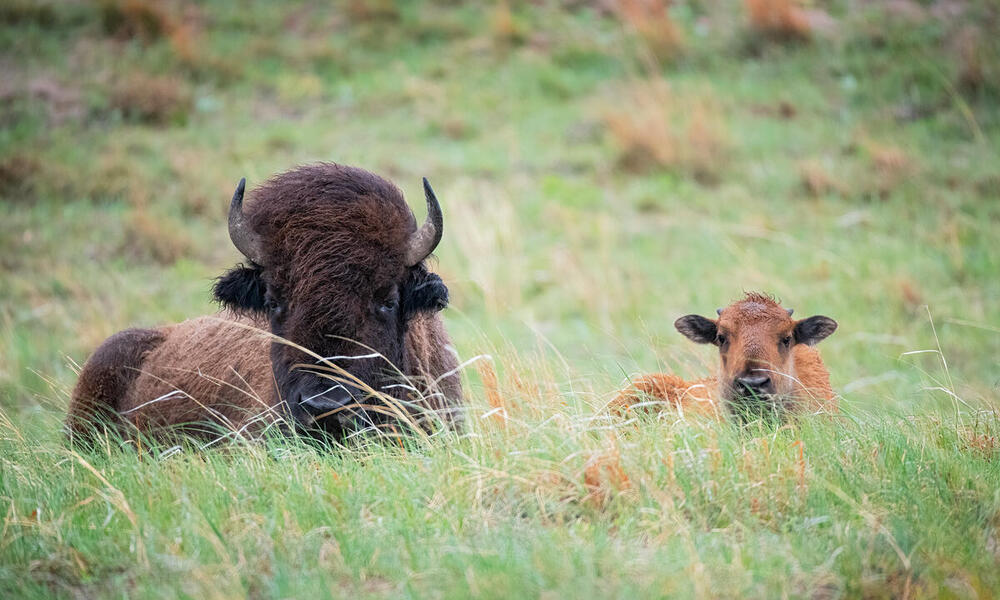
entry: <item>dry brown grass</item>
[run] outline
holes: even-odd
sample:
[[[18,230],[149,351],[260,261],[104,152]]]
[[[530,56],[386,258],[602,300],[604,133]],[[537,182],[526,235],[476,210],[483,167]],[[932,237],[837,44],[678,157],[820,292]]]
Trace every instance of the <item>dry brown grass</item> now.
[[[986,417],[987,424],[980,422],[960,428],[958,433],[964,449],[975,456],[989,460],[996,458],[1000,451],[1000,440],[996,427],[988,424],[989,417]]]
[[[35,24],[45,27],[51,26],[57,22],[58,18],[55,5],[37,0],[6,0],[0,4],[0,23],[13,24]]]
[[[864,146],[870,159],[873,173],[873,178],[871,184],[872,192],[881,198],[885,198],[895,190],[913,170],[913,165],[904,151],[897,146],[868,141]]]
[[[490,21],[490,28],[494,39],[502,44],[520,44],[527,38],[524,29],[515,18],[509,2],[505,0],[501,0],[496,5],[492,13]]]
[[[18,200],[31,192],[35,185],[35,178],[42,170],[42,165],[39,159],[29,154],[17,153],[0,159],[0,195],[12,200]]]
[[[506,422],[507,409],[505,400],[499,389],[499,385],[496,373],[492,361],[488,360],[482,360],[476,363],[477,370],[482,380],[485,394],[487,402],[491,409],[497,411],[492,415],[493,419],[502,425]]]
[[[193,246],[190,238],[178,224],[172,220],[152,215],[143,205],[133,209],[126,223],[123,252],[138,260],[150,260],[163,265],[169,265],[191,252]]]
[[[1000,45],[995,36],[984,32],[996,27],[997,23],[992,24],[964,25],[951,39],[952,53],[957,66],[956,87],[963,92],[976,93],[989,90],[995,93],[1000,92]],[[995,19],[1000,22],[1000,16]]]
[[[593,453],[586,462],[583,472],[584,485],[587,491],[584,501],[598,508],[603,508],[617,495],[623,491],[631,489],[632,483],[622,464],[620,449],[610,439],[609,447]]]
[[[126,118],[146,123],[160,125],[184,120],[192,107],[192,95],[185,81],[175,76],[156,76],[135,72],[125,76],[114,85],[111,93],[110,104],[113,109],[120,110]]]
[[[750,27],[756,33],[765,37],[778,40],[807,39],[811,33],[811,29],[808,18],[804,10],[793,0],[744,0]]]
[[[844,185],[829,172],[820,161],[813,159],[799,162],[799,173],[803,188],[811,197],[822,197],[831,194],[847,195],[847,191]]]
[[[669,14],[669,9],[672,3],[670,0],[618,0],[616,5],[617,13],[621,19],[644,43],[653,56],[659,60],[667,60],[675,57],[682,51],[684,40],[681,30],[671,18]]]
[[[214,76],[226,80],[235,78],[242,70],[238,62],[232,59],[216,56],[209,52],[202,38],[203,18],[199,7],[193,3],[182,7],[172,6],[172,12],[168,12],[165,4],[147,0],[101,0],[101,16],[105,32],[110,36],[119,40],[138,40],[148,44],[164,38],[180,65],[193,73]]]
[[[897,280],[897,288],[900,299],[907,309],[912,311],[921,308],[925,303],[924,296],[921,292],[918,284],[909,277],[902,277]]]
[[[75,196],[85,197],[87,184],[85,176],[67,164],[46,159],[44,154],[29,151],[14,153],[0,159],[0,197],[12,202],[31,202],[43,195],[65,198]]]
[[[396,21],[400,19],[401,15],[398,7],[393,0],[351,0],[346,4],[345,13],[352,22],[375,22]]]
[[[150,41],[163,37],[175,28],[175,23],[159,3],[147,0],[101,0],[100,5],[102,22],[105,32],[120,39],[139,39],[145,41]]]
[[[801,503],[807,496],[809,482],[808,473],[808,450],[802,441],[798,440],[787,447],[774,447],[766,436],[750,441],[744,449],[742,459],[741,470],[748,480],[746,499],[750,512],[764,523],[779,523],[785,514]]]
[[[603,121],[612,139],[620,151],[619,164],[627,170],[639,172],[657,167],[682,172],[704,181],[714,181],[717,177],[728,145],[721,111],[710,94],[679,93],[662,77],[635,82],[616,89],[616,97],[603,112]]]

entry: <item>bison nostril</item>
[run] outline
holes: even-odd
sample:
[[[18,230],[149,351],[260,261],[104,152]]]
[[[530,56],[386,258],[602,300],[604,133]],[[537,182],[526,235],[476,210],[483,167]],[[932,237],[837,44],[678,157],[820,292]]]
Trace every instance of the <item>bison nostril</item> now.
[[[770,376],[759,375],[757,376],[752,376],[737,378],[736,382],[741,386],[751,391],[757,392],[762,391],[770,384]]]
[[[298,402],[299,407],[308,413],[311,417],[318,419],[342,412],[347,409],[354,400],[351,390],[340,383],[324,390],[302,397]]]

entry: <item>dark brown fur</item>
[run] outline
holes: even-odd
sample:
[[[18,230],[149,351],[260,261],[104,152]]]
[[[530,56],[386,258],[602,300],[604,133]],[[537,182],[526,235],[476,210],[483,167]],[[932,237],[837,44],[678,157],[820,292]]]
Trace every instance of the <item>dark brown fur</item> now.
[[[95,420],[126,423],[143,432],[177,428],[187,433],[220,432],[255,433],[277,420],[305,430],[322,430],[338,436],[348,427],[392,422],[377,410],[363,411],[357,405],[386,405],[367,393],[372,390],[410,403],[411,414],[436,409],[447,422],[456,419],[462,394],[456,358],[438,311],[447,301],[447,290],[437,276],[429,273],[423,263],[408,268],[404,263],[405,246],[417,224],[400,191],[388,181],[358,168],[324,163],[301,167],[268,180],[250,194],[245,214],[257,234],[264,240],[265,264],[234,268],[216,285],[216,295],[230,311],[152,330],[130,330],[109,338],[87,362],[74,391],[67,424],[71,434],[87,431]],[[349,407],[327,397],[347,390],[355,397]],[[311,407],[315,397],[322,406],[338,404],[334,418]],[[317,375],[316,371],[331,373],[345,385],[330,393],[337,382]],[[333,358],[323,364],[317,357],[353,357],[381,353],[379,358]],[[401,371],[421,393],[405,388]]]

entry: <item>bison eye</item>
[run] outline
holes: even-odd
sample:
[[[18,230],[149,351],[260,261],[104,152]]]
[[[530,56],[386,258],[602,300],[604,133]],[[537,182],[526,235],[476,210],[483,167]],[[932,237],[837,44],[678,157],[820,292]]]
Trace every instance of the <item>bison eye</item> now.
[[[782,346],[787,349],[791,344],[792,338],[792,336],[785,336],[781,341]]]
[[[389,314],[395,312],[398,306],[397,300],[391,298],[384,301],[379,307],[379,311],[384,314]]]
[[[282,307],[280,303],[272,296],[268,294],[265,299],[265,310],[270,314],[274,316],[279,316],[282,312]]]
[[[721,347],[722,346],[726,344],[727,340],[726,336],[721,334],[718,334],[716,340],[716,344]]]

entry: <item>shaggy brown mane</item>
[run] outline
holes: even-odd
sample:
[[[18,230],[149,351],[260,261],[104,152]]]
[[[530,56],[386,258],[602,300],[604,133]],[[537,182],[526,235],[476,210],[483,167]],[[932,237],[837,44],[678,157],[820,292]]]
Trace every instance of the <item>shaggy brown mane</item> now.
[[[269,284],[283,291],[298,304],[287,325],[289,331],[312,332],[303,342],[320,343],[318,324],[363,322],[358,295],[369,295],[399,278],[403,270],[402,253],[404,242],[416,228],[416,222],[399,189],[389,181],[362,169],[331,163],[313,163],[272,177],[251,193],[247,214],[252,227],[267,241],[265,248],[268,265],[281,266],[269,274]]]

